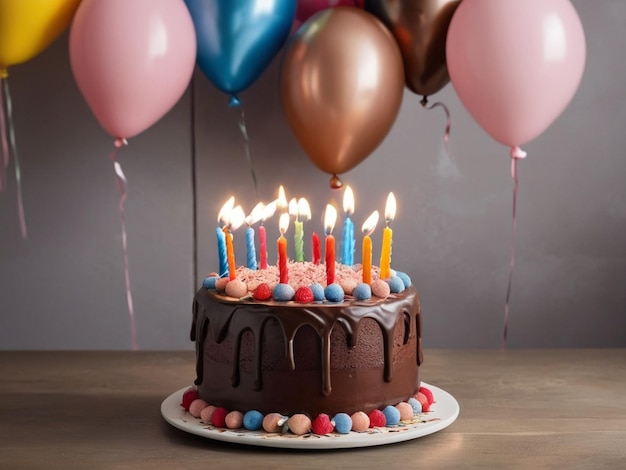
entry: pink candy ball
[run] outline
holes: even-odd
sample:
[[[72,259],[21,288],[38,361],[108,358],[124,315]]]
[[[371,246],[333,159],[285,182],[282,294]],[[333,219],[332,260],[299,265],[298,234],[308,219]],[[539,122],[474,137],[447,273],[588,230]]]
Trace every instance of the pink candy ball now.
[[[262,426],[265,431],[271,433],[281,432],[283,425],[285,421],[285,417],[279,413],[268,413],[263,419]]]
[[[247,285],[243,282],[239,280],[235,279],[230,281],[226,284],[225,289],[227,295],[236,298],[242,298],[247,294],[248,290]]]
[[[388,297],[390,293],[390,288],[386,281],[379,279],[372,282],[371,286],[372,294],[375,296],[383,299]]]
[[[226,427],[230,429],[237,429],[243,427],[243,413],[239,411],[231,411],[226,415],[225,420]]]
[[[218,292],[224,292],[229,281],[228,277],[225,277],[217,279],[215,287]]]
[[[369,417],[366,413],[362,411],[358,411],[351,415],[352,425],[352,430],[356,432],[363,432],[367,430],[370,425],[370,421]]]
[[[311,431],[311,421],[309,417],[304,414],[295,414],[288,419],[287,424],[290,431],[294,434],[298,435],[302,435],[307,433]]]
[[[208,404],[207,402],[201,399],[195,399],[190,405],[189,410],[190,414],[194,417],[199,418],[201,413],[202,409],[209,405]]]
[[[400,421],[407,421],[412,420],[414,414],[412,406],[408,403],[406,402],[402,402],[398,404],[397,404],[395,408],[399,411],[400,415]]]
[[[212,416],[214,411],[215,411],[216,407],[212,405],[209,405],[202,409],[200,413],[200,418],[202,422],[206,424],[210,424],[212,420]]]
[[[340,280],[340,285],[342,288],[345,294],[349,295],[353,295],[352,294],[357,284],[357,282],[351,279],[345,279],[341,281]]]

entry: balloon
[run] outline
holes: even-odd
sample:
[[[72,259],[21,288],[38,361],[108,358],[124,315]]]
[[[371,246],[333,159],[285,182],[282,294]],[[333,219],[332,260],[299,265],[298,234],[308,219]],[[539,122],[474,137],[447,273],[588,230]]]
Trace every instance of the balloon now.
[[[295,14],[296,0],[184,0],[194,21],[197,37],[197,47],[198,51],[197,62],[201,70],[218,89],[225,93],[234,95],[248,88],[263,72],[283,45],[288,37]]]
[[[396,118],[402,99],[404,86],[402,59],[397,45],[389,31],[371,14],[356,8],[339,7],[321,11],[304,23],[293,38],[285,55],[281,75],[281,96],[286,117],[299,142],[313,162],[322,170],[334,175],[348,171],[369,155],[383,140]],[[331,179],[331,185],[340,186],[340,181]]]
[[[387,26],[394,36],[401,50],[404,65],[406,86],[415,93],[426,97],[435,93],[445,86],[450,81],[446,65],[446,37],[451,19],[461,0],[365,0],[365,9],[373,14]]]
[[[296,19],[300,22],[304,22],[316,13],[324,9],[339,6],[350,6],[359,8],[363,8],[363,0],[298,0],[296,14]]]
[[[80,0],[0,0],[0,71],[6,72],[6,67],[24,62],[34,57],[50,45],[69,26]]]
[[[452,84],[464,106],[484,130],[496,140],[508,146],[517,147],[537,137],[560,115],[576,92],[582,77],[586,51],[584,33],[580,20],[574,8],[568,0],[464,0],[459,6],[450,24],[447,40],[447,61]]]
[[[192,20],[183,2],[176,0],[82,0],[70,29],[69,48],[72,72],[79,88],[100,125],[111,135],[118,138],[130,138],[145,130],[157,121],[176,104],[189,84],[195,64],[196,42]]]

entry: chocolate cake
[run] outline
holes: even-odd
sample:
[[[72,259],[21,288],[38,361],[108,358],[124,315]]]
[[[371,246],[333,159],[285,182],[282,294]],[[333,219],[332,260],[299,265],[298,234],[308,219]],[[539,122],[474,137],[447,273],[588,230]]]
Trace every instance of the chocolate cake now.
[[[196,343],[197,375],[195,383],[200,398],[213,406],[244,412],[255,409],[263,413],[278,413],[287,416],[302,412],[313,418],[320,414],[367,412],[405,401],[417,393],[420,385],[419,366],[422,361],[420,304],[415,287],[410,286],[383,299],[375,296],[365,300],[357,300],[348,296],[341,302],[318,302],[302,303],[294,301],[256,300],[251,296],[238,300],[214,289],[201,288],[194,297],[191,339]]]

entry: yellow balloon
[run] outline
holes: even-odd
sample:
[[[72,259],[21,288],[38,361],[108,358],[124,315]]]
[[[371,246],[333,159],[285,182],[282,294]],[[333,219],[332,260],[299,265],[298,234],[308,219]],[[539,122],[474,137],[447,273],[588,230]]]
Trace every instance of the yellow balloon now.
[[[81,0],[0,0],[0,75],[6,75],[6,67],[24,62],[34,57],[47,47],[67,29]]]

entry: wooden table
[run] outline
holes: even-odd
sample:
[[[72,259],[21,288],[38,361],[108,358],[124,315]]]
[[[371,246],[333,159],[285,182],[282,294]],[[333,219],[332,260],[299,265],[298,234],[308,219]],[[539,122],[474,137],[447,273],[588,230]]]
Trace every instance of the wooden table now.
[[[112,468],[121,469],[144,468],[214,468],[218,469],[287,468],[311,469],[354,468],[520,468],[609,469],[626,468],[626,349],[592,349],[588,350],[516,350],[500,351],[426,350],[422,374],[424,380],[451,393],[460,403],[460,416],[451,426],[435,434],[400,443],[351,450],[303,451],[245,446],[220,442],[186,433],[167,424],[160,414],[160,404],[166,396],[190,384],[194,377],[194,354],[190,352],[0,352],[0,468]]]

